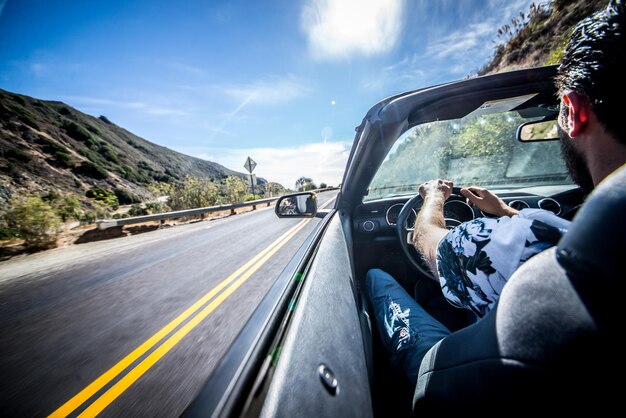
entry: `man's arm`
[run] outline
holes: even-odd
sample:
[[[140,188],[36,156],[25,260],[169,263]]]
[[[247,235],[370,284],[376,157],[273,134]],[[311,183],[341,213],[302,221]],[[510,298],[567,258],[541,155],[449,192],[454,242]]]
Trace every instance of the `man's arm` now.
[[[448,231],[445,226],[445,222],[443,208],[445,201],[451,194],[453,184],[451,181],[438,179],[430,181],[420,185],[419,192],[424,201],[416,219],[413,240],[413,244],[417,250],[423,257],[435,278],[438,277],[436,262],[436,254],[439,241],[445,236]]]

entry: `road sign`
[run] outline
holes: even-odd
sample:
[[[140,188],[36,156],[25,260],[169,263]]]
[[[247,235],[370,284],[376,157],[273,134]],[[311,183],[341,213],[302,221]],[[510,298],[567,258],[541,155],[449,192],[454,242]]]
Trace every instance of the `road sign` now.
[[[246,161],[244,164],[244,168],[250,173],[252,173],[255,168],[257,164],[257,163],[248,156]]]
[[[248,177],[248,178],[250,182],[251,186],[257,186],[257,178],[255,174],[250,174]]]

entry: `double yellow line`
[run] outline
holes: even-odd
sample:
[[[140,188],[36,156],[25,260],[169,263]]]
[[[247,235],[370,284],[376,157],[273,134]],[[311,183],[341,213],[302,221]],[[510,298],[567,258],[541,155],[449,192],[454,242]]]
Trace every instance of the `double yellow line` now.
[[[51,414],[50,417],[65,417],[71,414],[125,371],[134,363],[161,342],[161,344],[86,407],[79,416],[84,417],[96,416],[101,412],[144,374],[208,316],[225,300],[233,293],[258,269],[296,234],[309,223],[311,219],[304,219],[239,268],[218,285],[142,344]],[[179,328],[181,324],[188,320],[185,324]]]

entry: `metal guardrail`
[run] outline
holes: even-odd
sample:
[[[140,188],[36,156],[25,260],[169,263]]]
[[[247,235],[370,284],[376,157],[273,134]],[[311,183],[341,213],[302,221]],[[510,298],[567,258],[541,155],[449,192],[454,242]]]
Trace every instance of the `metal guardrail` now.
[[[163,221],[169,219],[198,216],[214,212],[230,210],[232,215],[235,213],[235,209],[239,208],[252,206],[255,211],[256,206],[266,204],[270,206],[272,202],[277,201],[280,197],[276,197],[256,200],[225,205],[219,205],[208,207],[176,211],[163,213],[118,219],[104,220],[100,220],[96,221],[97,228],[101,230],[113,227],[128,225],[153,221]],[[338,189],[336,188],[327,188],[323,189],[312,190],[316,193]]]

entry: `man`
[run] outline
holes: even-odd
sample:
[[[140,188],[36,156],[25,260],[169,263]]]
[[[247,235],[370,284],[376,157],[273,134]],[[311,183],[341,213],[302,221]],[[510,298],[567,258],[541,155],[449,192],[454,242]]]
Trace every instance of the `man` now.
[[[610,3],[608,8],[579,23],[573,33],[565,52],[556,80],[561,107],[558,124],[563,155],[572,178],[586,193],[626,163],[626,124],[622,123],[620,113],[622,101],[626,94],[623,74],[626,74],[626,7],[622,0]],[[376,315],[380,335],[391,356],[393,366],[414,384],[423,357],[432,346],[451,332],[421,308],[392,277],[378,269],[368,271],[366,279],[368,294]],[[416,221],[415,244],[433,272],[445,270],[445,264],[450,264],[449,257],[457,257],[443,252],[448,243],[442,210],[443,204],[451,192],[452,183],[445,180],[436,180],[420,185],[420,193],[425,199]],[[494,195],[484,189],[470,188],[462,192],[468,200],[484,210],[511,219],[524,217],[508,208]],[[548,226],[542,239],[536,239],[542,246],[552,241],[567,229],[567,224],[557,225],[544,218],[538,221]],[[484,228],[472,234],[482,245],[491,232]],[[477,303],[466,304],[479,315],[489,310],[491,303],[482,312]],[[520,242],[527,238],[528,234],[519,237]],[[516,262],[523,261],[521,256]]]
[[[481,319],[492,309],[508,279],[520,265],[541,251],[556,245],[571,223],[550,212],[540,209],[525,209],[518,211],[510,207],[488,190],[478,187],[462,188],[461,193],[483,212],[492,214],[500,218],[479,218],[462,224],[449,231],[445,228],[443,205],[451,192],[453,184],[450,180],[433,180],[420,185],[419,192],[425,200],[415,224],[414,245],[423,255],[434,277],[438,278],[444,295],[449,302],[456,306],[469,309]]]

